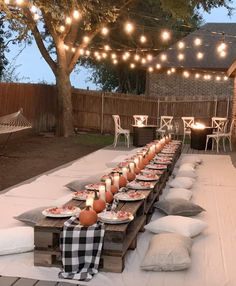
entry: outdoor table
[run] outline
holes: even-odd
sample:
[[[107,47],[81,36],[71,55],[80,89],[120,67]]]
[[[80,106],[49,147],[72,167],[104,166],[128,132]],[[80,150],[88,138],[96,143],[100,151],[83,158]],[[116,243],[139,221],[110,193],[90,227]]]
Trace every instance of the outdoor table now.
[[[202,129],[196,128],[190,128],[191,130],[191,139],[190,146],[192,149],[203,150],[205,149],[207,135],[212,134],[214,129],[213,127],[206,127]],[[207,149],[211,149],[212,145],[212,143],[210,140],[208,143]]]
[[[145,126],[132,125],[134,133],[133,140],[133,145],[137,147],[141,147],[156,139],[156,133],[157,125],[143,125]]]

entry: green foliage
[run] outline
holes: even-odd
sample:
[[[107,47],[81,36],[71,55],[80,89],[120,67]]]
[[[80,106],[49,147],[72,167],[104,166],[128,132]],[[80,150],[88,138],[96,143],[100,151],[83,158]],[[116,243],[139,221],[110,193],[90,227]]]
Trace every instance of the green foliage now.
[[[0,82],[1,82],[3,78],[4,72],[8,63],[7,59],[5,55],[5,54],[7,50],[5,47],[5,40],[4,42],[5,35],[3,21],[1,19],[1,13],[0,16]]]

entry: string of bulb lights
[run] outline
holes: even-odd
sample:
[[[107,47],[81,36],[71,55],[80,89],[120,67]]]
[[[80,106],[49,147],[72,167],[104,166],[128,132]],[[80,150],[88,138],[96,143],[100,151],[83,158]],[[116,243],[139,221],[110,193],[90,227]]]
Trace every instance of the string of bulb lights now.
[[[162,64],[168,61],[167,55],[164,51],[158,55],[160,62],[155,64],[155,66],[150,66],[151,63],[154,57],[150,52],[160,52],[160,49],[149,49],[144,47],[123,49],[112,48],[107,44],[99,48],[90,47],[85,49],[80,47],[80,45],[72,45],[65,43],[63,48],[68,52],[75,53],[79,48],[79,54],[84,57],[90,57],[98,61],[105,60],[111,60],[112,64],[116,65],[122,62],[130,63],[129,64],[130,69],[134,69],[139,66],[145,67],[149,73],[162,69]],[[176,45],[179,52],[176,56],[178,61],[184,61],[185,57],[184,50],[190,49],[194,49],[205,46],[202,38],[197,36],[193,41],[193,46],[187,46],[184,41],[179,41]],[[202,75],[197,72],[192,72],[184,70],[182,73],[183,77],[188,78],[193,77],[196,79],[212,80],[213,78],[217,81],[229,79],[228,77],[221,74],[213,76],[209,74]],[[64,16],[64,24],[60,24],[57,29],[59,33],[65,33],[67,27],[73,24],[73,21],[78,21],[83,17],[79,10],[74,10],[70,16]],[[228,45],[225,41],[226,34],[204,30],[213,35],[219,35],[223,38],[216,48],[219,58],[225,58],[227,55]],[[37,22],[41,19],[41,13],[39,8],[29,2],[28,4],[34,20]],[[135,24],[128,20],[124,25],[124,30],[126,34],[130,35],[135,32]],[[171,32],[168,30],[163,30],[160,35],[161,40],[166,43],[171,40]],[[25,4],[25,0],[4,0],[5,5],[16,5],[20,7]],[[148,42],[148,38],[143,32],[139,37],[139,44],[145,46]],[[103,26],[100,31],[101,35],[105,38],[109,36],[110,30],[107,26]],[[84,35],[82,39],[83,43],[89,46],[91,40],[88,35]],[[203,51],[196,51],[196,59],[201,61],[204,57]],[[176,68],[173,67],[166,70],[167,75],[171,75],[176,72]],[[236,36],[227,34],[227,36],[236,39]]]

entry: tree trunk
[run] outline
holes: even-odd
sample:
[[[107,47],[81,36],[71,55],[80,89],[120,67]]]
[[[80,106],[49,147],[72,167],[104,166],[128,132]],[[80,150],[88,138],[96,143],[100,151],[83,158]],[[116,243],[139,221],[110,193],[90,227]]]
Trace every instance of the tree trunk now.
[[[70,77],[66,70],[61,67],[57,68],[56,76],[57,98],[57,102],[58,106],[57,111],[57,120],[56,133],[59,137],[60,136],[68,137],[74,134],[73,113],[72,102],[71,97],[72,99],[72,92],[71,88]]]

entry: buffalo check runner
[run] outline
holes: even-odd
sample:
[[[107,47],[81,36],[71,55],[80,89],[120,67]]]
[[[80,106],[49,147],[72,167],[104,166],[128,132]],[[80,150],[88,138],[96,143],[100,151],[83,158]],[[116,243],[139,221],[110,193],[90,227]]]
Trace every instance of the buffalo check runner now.
[[[62,256],[63,270],[59,274],[59,278],[80,280],[81,281],[89,281],[93,275],[97,273],[100,259],[103,241],[105,230],[104,224],[99,222],[91,226],[87,227],[81,226],[77,217],[72,217],[64,223],[63,231],[61,233],[60,243],[60,247],[62,252]]]

